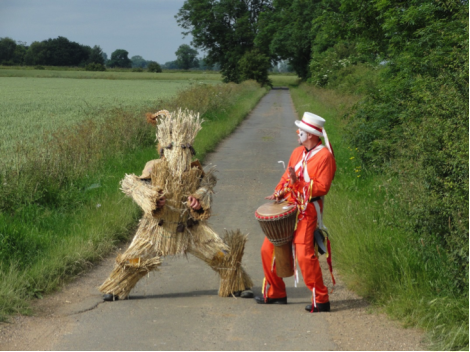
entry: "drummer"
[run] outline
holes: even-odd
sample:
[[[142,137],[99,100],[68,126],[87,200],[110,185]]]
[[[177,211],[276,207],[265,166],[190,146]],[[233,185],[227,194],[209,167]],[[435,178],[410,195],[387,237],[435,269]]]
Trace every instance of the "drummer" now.
[[[315,205],[323,212],[323,198],[328,192],[335,174],[336,166],[333,152],[326,133],[323,127],[326,120],[310,112],[305,112],[301,121],[294,121],[298,128],[298,140],[300,145],[292,152],[287,168],[275,189],[274,193],[265,199],[276,200],[286,199],[290,202],[296,204],[298,211],[298,218],[294,234],[293,243],[294,254],[296,258],[306,285],[312,293],[312,304],[305,307],[308,312],[325,312],[330,311],[330,305],[327,287],[324,285],[319,261],[314,249],[314,232],[317,226],[317,213]],[[256,302],[262,304],[287,304],[286,288],[283,279],[277,276],[274,258],[274,246],[266,237],[261,249],[261,255],[265,279],[262,297],[255,297]],[[324,139],[324,145],[320,138]]]

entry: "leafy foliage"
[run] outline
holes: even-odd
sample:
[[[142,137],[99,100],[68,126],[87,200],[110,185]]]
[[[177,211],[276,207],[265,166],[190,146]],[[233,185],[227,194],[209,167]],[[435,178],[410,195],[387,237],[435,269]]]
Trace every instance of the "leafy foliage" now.
[[[268,70],[271,66],[269,58],[255,49],[245,53],[241,59],[239,63],[241,79],[244,80],[255,80],[263,86],[268,85],[272,86],[272,82],[268,79]]]
[[[430,3],[426,1],[415,0],[399,6],[394,1],[381,1],[375,4],[380,11],[388,61],[376,91],[370,93],[351,116],[349,127],[352,144],[358,148],[358,153],[365,167],[392,175],[393,182],[391,186],[402,206],[396,209],[397,216],[407,220],[400,224],[412,229],[426,242],[445,248],[448,256],[448,271],[454,276],[453,288],[468,293],[468,188],[468,8],[467,4],[449,1]]]
[[[125,68],[130,68],[132,63],[131,64],[131,60],[128,57],[128,53],[126,50],[122,49],[116,49],[111,55],[111,59],[107,62],[107,66],[114,68],[114,67]]]
[[[260,30],[255,39],[255,44],[276,61],[280,60],[288,60],[290,64],[295,71],[302,79],[306,79],[309,75],[309,64],[311,57],[312,43],[314,35],[311,22],[317,15],[319,8],[317,3],[313,1],[299,0],[274,0],[272,6],[267,8],[261,15],[259,21]]]
[[[178,50],[174,53],[177,57],[177,63],[179,67],[185,70],[189,70],[191,68],[195,67],[199,67],[199,63],[197,58],[198,52],[187,44],[183,44],[178,47]]]
[[[157,62],[153,61],[148,61],[147,64],[147,68],[148,72],[155,72],[157,73],[162,72],[162,67]]]
[[[98,63],[89,63],[85,68],[86,71],[106,71],[106,69],[102,64]]]
[[[148,63],[142,56],[138,55],[131,57],[131,62],[132,68],[147,68]]]
[[[62,66],[74,66],[85,65],[89,57],[92,50],[90,47],[81,45],[78,43],[70,41],[66,38],[60,36],[54,39],[50,39],[40,42],[33,42],[29,47],[25,54],[24,63],[28,65],[39,65]]]
[[[191,34],[193,38],[192,45],[207,52],[206,62],[211,65],[218,63],[225,82],[240,82],[241,78],[240,74],[239,63],[244,54],[255,47],[254,40],[258,31],[258,19],[261,13],[270,7],[270,0],[222,0],[218,1],[208,0],[186,0],[176,16],[178,24],[185,30],[184,35]]]

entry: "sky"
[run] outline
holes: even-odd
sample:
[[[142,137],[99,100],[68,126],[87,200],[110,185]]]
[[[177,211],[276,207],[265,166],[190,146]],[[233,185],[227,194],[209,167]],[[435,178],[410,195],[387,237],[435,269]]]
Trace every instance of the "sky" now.
[[[26,42],[28,46],[34,41],[40,41],[61,36],[80,44],[90,46],[99,45],[109,58],[114,50],[123,49],[129,51],[129,58],[136,55],[141,55],[144,59],[156,61],[162,64],[176,59],[175,52],[181,44],[190,44],[191,36],[183,37],[182,28],[178,26],[174,17],[183,4],[185,0],[0,0],[0,37],[9,37],[16,41]]]

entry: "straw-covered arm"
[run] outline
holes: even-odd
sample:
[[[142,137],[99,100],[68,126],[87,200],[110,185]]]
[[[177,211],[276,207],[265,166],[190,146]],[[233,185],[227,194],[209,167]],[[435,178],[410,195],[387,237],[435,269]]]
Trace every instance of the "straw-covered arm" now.
[[[125,178],[121,182],[121,189],[126,195],[130,197],[141,207],[145,214],[147,214],[156,217],[162,208],[158,208],[157,204],[160,199],[164,196],[162,190],[152,186],[150,182],[145,180],[141,180],[140,178],[133,174],[126,174]]]
[[[198,210],[190,207],[190,212],[192,217],[196,220],[207,220],[210,216],[210,212],[212,200],[213,190],[217,182],[217,180],[214,174],[214,169],[207,171],[201,181],[200,188],[193,194],[191,196],[197,199],[202,207]]]

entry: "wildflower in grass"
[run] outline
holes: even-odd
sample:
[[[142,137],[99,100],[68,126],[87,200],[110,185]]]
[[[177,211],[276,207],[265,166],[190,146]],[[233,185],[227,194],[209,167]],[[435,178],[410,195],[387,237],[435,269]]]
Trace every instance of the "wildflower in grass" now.
[[[356,157],[352,156],[354,157],[350,157],[350,160],[352,160]]]

